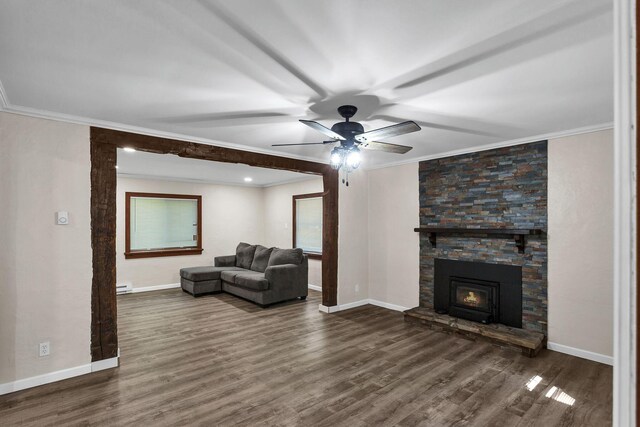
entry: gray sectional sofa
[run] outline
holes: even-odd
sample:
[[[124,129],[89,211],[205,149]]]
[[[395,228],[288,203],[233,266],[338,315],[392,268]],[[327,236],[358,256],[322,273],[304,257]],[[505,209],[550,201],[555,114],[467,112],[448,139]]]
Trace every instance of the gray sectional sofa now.
[[[259,245],[252,245],[245,243],[241,243],[237,246],[235,255],[214,257],[214,266],[208,266],[184,268],[180,270],[182,290],[196,296],[223,291],[254,302],[264,307],[275,303],[298,298],[305,299],[308,294],[308,259],[301,249],[291,249],[269,248]]]

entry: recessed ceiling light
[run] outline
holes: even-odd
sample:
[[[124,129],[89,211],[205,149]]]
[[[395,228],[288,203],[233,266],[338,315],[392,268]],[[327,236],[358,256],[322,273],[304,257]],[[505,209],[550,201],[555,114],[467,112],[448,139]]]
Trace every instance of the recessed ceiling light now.
[[[253,179],[250,177],[245,177],[244,180],[246,182],[252,182]]]
[[[137,151],[133,148],[129,147],[125,147],[124,150],[126,152],[135,152]]]
[[[117,165],[116,164],[115,169],[118,169],[120,167]]]

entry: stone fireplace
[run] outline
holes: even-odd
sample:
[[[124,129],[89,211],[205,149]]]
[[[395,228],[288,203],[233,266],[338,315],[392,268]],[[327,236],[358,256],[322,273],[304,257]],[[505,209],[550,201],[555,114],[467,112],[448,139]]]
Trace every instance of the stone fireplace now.
[[[420,307],[447,313],[452,316],[483,323],[497,323],[547,335],[547,242],[545,233],[547,226],[547,141],[533,143],[420,162],[419,170],[420,190],[420,227],[448,231],[438,234],[420,233]],[[486,273],[491,269],[498,270],[497,276]]]

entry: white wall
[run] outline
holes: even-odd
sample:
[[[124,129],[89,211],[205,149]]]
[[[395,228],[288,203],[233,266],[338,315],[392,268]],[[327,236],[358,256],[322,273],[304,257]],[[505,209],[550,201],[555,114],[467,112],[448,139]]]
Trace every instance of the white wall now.
[[[549,140],[548,187],[548,221],[548,252],[549,256],[548,273],[549,322],[548,333],[549,342],[612,357],[613,346],[613,131],[603,131],[557,139]]]
[[[261,244],[265,243],[263,213],[263,189],[256,187],[230,186],[210,184],[128,178],[117,178],[117,236],[116,243],[117,265],[117,284],[131,283],[133,288],[180,283],[179,270],[185,267],[207,265],[213,265],[214,256],[234,254],[237,244],[242,241]],[[139,192],[202,195],[202,223],[203,251],[202,255],[132,259],[125,259],[125,192]]]
[[[293,243],[292,238],[292,196],[302,194],[323,192],[323,182],[321,177],[315,177],[311,179],[299,182],[268,187],[264,188],[264,207],[263,214],[264,218],[265,242],[265,246],[274,246],[282,248],[291,248]],[[322,283],[322,260],[309,259],[309,284],[321,287]]]
[[[4,113],[0,113],[0,197],[3,206],[0,233],[2,240],[0,247],[0,385],[50,372],[90,364],[90,309],[92,270],[92,257],[90,235],[90,167],[89,128],[83,126]],[[70,223],[65,226],[55,225],[55,211],[69,211]],[[50,341],[50,356],[38,357],[39,342]]]
[[[337,299],[338,305],[347,304],[367,299],[369,291],[368,254],[368,182],[366,170],[359,170],[349,176],[350,187],[340,184],[339,191],[339,231],[338,252],[339,256],[338,263],[338,292]]]
[[[369,298],[375,300],[407,308],[417,307],[419,303],[419,234],[414,232],[414,228],[419,226],[419,195],[418,162],[404,165],[368,171],[368,215],[369,219],[368,230],[369,260],[368,258]]]

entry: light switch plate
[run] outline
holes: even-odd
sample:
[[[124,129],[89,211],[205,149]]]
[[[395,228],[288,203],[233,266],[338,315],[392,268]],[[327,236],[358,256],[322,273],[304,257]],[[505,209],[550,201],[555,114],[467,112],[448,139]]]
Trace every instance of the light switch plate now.
[[[67,211],[60,211],[56,212],[56,224],[59,225],[68,225],[69,221],[69,216]]]

